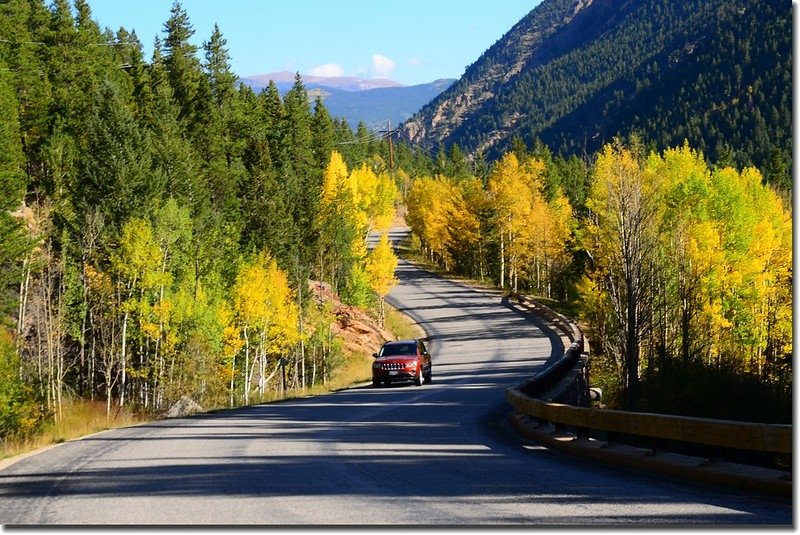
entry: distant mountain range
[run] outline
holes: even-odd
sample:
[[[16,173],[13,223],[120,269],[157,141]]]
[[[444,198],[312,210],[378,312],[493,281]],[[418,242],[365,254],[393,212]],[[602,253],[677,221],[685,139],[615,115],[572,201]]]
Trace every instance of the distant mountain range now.
[[[387,79],[362,79],[355,77],[325,77],[302,74],[301,77],[307,89],[318,87],[354,92],[383,88],[404,87],[403,84]],[[289,91],[294,82],[296,73],[288,71],[282,71],[271,73],[248,76],[239,80],[257,91],[267,87],[270,80],[274,81],[281,92]]]
[[[322,99],[331,116],[345,118],[354,130],[361,120],[368,125],[390,121],[393,127],[408,119],[453,83],[455,79],[442,79],[426,84],[407,86],[388,79],[362,79],[355,77],[324,77],[308,75],[300,75],[312,101],[318,96]],[[267,87],[270,80],[274,81],[282,95],[291,88],[295,79],[295,73],[283,71],[279,72],[244,77],[239,79],[240,83],[246,84],[258,92]]]
[[[559,153],[591,154],[614,136],[637,132],[660,149],[688,141],[692,147],[702,150],[710,160],[781,169],[791,168],[792,142],[792,3],[781,0],[544,0],[465,70],[464,75],[402,126],[405,139],[434,151],[440,146],[456,144],[468,154],[482,153],[491,160],[510,148],[512,140],[517,136],[530,145],[537,137]]]

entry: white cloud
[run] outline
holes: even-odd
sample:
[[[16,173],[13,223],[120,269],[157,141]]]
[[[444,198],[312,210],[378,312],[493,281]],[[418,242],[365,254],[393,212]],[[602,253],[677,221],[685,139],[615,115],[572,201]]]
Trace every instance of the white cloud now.
[[[341,65],[333,63],[329,63],[313,67],[310,71],[309,74],[313,76],[328,77],[340,77],[344,76],[344,70]]]
[[[376,78],[391,78],[393,72],[395,67],[395,62],[391,59],[380,54],[373,54],[372,59],[372,70]]]
[[[408,60],[408,65],[414,67],[422,65],[423,62],[421,58],[417,57],[413,57]]]

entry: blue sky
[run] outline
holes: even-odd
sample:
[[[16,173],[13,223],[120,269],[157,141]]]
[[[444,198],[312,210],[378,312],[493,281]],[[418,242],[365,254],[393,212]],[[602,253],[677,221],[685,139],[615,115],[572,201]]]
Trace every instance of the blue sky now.
[[[351,76],[366,78],[386,77],[407,85],[426,83],[441,78],[459,78],[468,66],[535,6],[541,0],[502,0],[490,2],[483,0],[183,0],[181,4],[188,14],[196,33],[193,40],[198,46],[209,38],[216,22],[226,38],[234,72],[241,77],[285,70],[307,74]],[[149,59],[155,35],[162,35],[163,25],[169,16],[173,0],[89,0],[94,19],[103,27],[135,29]]]

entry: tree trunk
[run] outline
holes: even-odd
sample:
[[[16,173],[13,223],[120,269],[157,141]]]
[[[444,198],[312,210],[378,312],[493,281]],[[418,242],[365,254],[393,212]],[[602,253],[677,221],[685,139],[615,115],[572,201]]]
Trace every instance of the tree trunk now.
[[[121,372],[120,395],[120,408],[124,407],[125,401],[126,373],[126,354],[127,332],[127,326],[129,317],[129,313],[126,311],[123,319],[123,323],[121,345]]]
[[[245,354],[244,377],[244,404],[247,405],[249,404],[249,386],[248,382],[249,360],[249,339],[247,325],[244,325],[243,332],[245,340]]]
[[[504,289],[505,287],[505,236],[503,232],[501,232],[500,247],[500,288]]]

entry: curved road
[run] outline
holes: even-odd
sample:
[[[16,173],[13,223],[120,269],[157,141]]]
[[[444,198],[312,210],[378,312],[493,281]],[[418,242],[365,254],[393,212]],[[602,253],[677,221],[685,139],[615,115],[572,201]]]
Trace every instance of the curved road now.
[[[480,292],[438,278],[402,260],[397,272],[401,281],[390,299],[427,328],[434,365],[434,382],[420,387],[400,385],[378,389],[362,386],[320,397],[263,405],[109,431],[64,444],[19,461],[0,472],[0,523],[5,524],[111,524],[438,525],[631,525],[641,524],[792,525],[791,504],[689,485],[578,460],[517,439],[504,423],[510,409],[504,400],[504,389],[521,384],[541,364],[564,349],[558,336],[503,303],[498,294]]]

